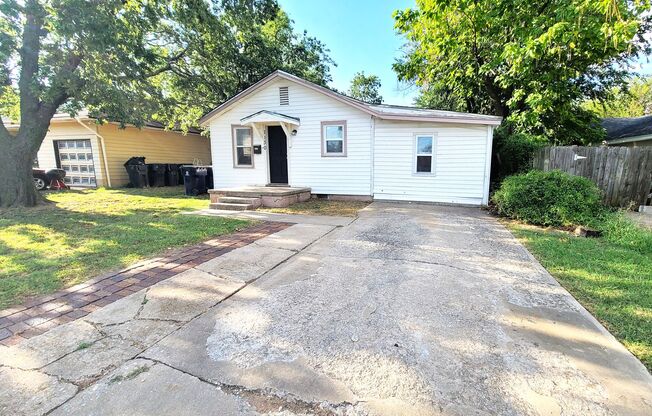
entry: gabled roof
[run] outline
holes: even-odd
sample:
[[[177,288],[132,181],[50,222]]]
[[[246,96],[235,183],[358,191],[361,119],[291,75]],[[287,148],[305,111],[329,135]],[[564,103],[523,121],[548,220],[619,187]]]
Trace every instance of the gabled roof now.
[[[240,119],[240,123],[261,122],[271,122],[269,121],[285,122],[296,125],[300,125],[300,118],[290,116],[276,112],[266,110],[262,110],[257,112],[250,115],[244,117]]]
[[[235,104],[264,87],[266,85],[278,79],[282,79],[294,82],[307,88],[321,93],[373,116],[381,119],[396,120],[408,120],[453,123],[464,123],[490,125],[500,125],[502,117],[469,113],[424,109],[420,108],[388,105],[376,105],[363,102],[339,93],[283,71],[277,70],[253,85],[223,103],[203,116],[199,121],[200,126],[205,126],[213,118],[221,114]]]
[[[609,142],[616,141],[620,142],[633,141],[633,138],[652,135],[652,116],[641,116],[643,117],[627,118],[606,118],[602,120],[602,126],[606,131],[606,140]]]

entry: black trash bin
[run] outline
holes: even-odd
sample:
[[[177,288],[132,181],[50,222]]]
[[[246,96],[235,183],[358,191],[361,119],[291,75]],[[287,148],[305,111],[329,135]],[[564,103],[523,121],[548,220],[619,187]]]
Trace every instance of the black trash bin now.
[[[187,162],[189,163],[182,163],[178,164],[179,168],[179,183],[180,185],[184,185],[184,181],[183,168],[185,166],[193,166],[193,163]]]
[[[127,171],[129,178],[129,186],[136,188],[142,188],[148,186],[147,169],[145,162],[145,157],[132,157],[124,163],[124,165]]]
[[[210,166],[206,166],[207,172],[206,181],[206,185],[208,189],[214,189],[214,183],[212,167]]]
[[[180,181],[179,174],[179,164],[167,164],[166,177],[166,185],[169,186],[175,186],[179,185],[179,179]]]
[[[153,164],[147,164],[147,169],[149,182],[149,186],[154,187],[161,187],[165,186],[166,178],[167,164],[151,163]]]
[[[195,196],[206,193],[208,189],[207,187],[206,180],[208,173],[207,167],[197,166],[182,166],[181,169],[182,175],[184,180],[185,194],[189,196]]]

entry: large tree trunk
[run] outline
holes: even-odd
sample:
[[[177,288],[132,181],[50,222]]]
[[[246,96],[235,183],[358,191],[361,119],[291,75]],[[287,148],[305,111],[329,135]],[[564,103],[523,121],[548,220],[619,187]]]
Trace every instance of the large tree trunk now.
[[[0,207],[15,207],[19,206],[28,207],[34,206],[45,201],[35,188],[32,175],[32,167],[36,152],[25,148],[24,142],[22,143],[16,140],[10,140],[8,146],[6,143],[0,151]]]

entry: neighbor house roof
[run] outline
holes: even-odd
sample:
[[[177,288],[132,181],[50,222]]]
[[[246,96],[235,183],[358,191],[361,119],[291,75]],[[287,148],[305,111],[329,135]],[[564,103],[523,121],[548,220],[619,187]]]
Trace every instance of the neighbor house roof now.
[[[76,117],[72,117],[67,113],[57,113],[53,116],[51,120],[52,122],[65,121],[71,121],[77,119],[86,121],[91,120],[96,120],[96,118],[90,116],[86,110],[83,110],[78,113]],[[144,123],[144,127],[149,128],[164,130],[165,126],[164,124],[156,121],[149,121]],[[3,121],[8,129],[18,129],[20,126],[20,124],[6,118],[3,118]],[[188,128],[188,133],[195,134],[201,134],[201,130],[196,128]],[[172,131],[180,132],[180,129],[172,129]],[[117,124],[117,122],[113,122],[109,121],[109,123],[113,123]]]
[[[305,87],[324,94],[338,101],[342,102],[380,119],[426,121],[452,123],[465,123],[489,125],[500,125],[502,117],[469,113],[423,109],[419,108],[389,105],[380,105],[370,104],[347,96],[283,71],[277,70],[248,88],[234,96],[206,114],[199,121],[200,126],[206,126],[211,119],[221,114],[233,105],[277,79],[285,79],[299,84]]]
[[[641,116],[643,117],[627,118],[606,118],[602,120],[602,126],[606,131],[606,141],[610,143],[621,143],[644,140],[652,139],[652,116]]]

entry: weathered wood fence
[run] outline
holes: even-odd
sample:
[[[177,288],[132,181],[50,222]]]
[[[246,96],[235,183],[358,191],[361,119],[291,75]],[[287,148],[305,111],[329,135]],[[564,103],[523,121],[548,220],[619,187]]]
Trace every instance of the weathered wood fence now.
[[[554,146],[543,148],[536,152],[533,163],[535,168],[546,171],[557,169],[573,175],[589,178],[603,191],[605,204],[617,207],[626,207],[633,203],[637,205],[645,205],[652,189],[652,146],[636,147],[606,147]]]

